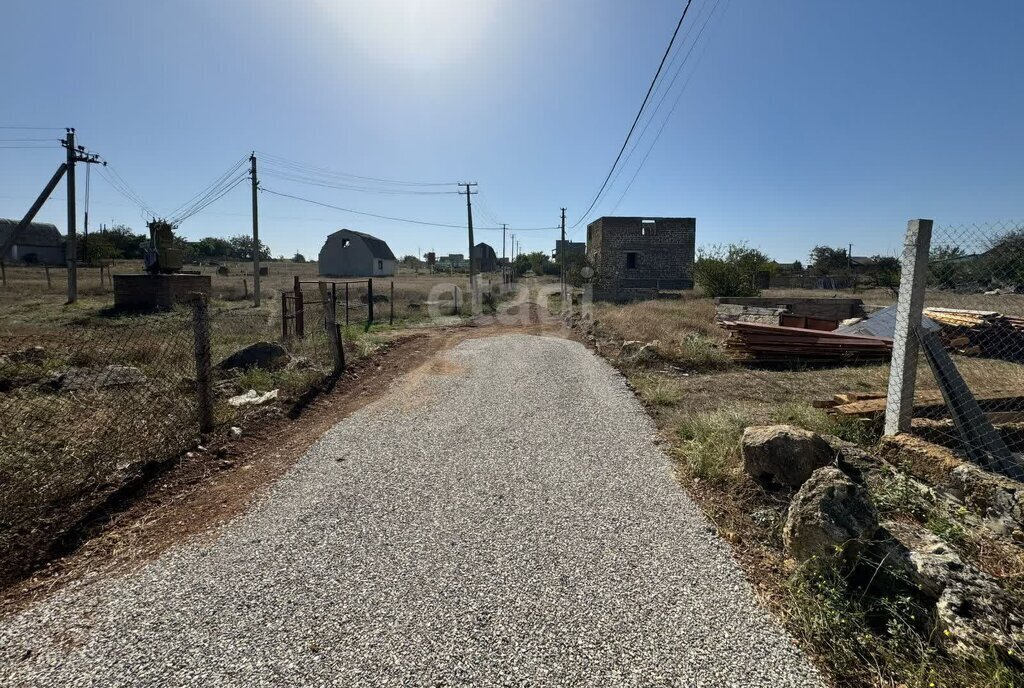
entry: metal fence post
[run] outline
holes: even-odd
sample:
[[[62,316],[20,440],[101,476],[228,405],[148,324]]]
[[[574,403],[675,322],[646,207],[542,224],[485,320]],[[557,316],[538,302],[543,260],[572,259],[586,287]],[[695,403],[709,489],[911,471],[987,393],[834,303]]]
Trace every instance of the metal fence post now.
[[[294,328],[295,336],[299,338],[304,338],[304,303],[299,276],[295,276],[294,281],[294,301],[293,305],[294,313]]]
[[[389,321],[389,325],[393,325],[394,319],[394,284],[393,279],[390,283],[390,295],[389,300],[390,308]]]
[[[213,401],[211,355],[211,336],[208,304],[204,295],[198,295],[191,301],[193,320],[195,365],[196,369],[196,386],[199,429],[200,433],[209,432],[213,426]]]
[[[282,290],[281,297],[281,306],[282,328],[282,339],[288,339],[288,323],[287,300],[287,294]]]
[[[906,233],[902,261],[892,359],[889,377],[884,431],[887,436],[911,430],[918,358],[919,342],[914,330],[920,326],[923,311],[933,220],[919,219],[909,221]]]
[[[368,278],[367,283],[368,292],[367,297],[367,302],[368,314],[366,328],[368,331],[374,320],[374,304],[373,285],[372,278]]]
[[[337,322],[336,309],[333,294],[334,289],[332,283],[332,298],[328,299],[328,291],[325,283],[321,281],[319,287],[322,301],[324,305],[325,319],[325,326],[331,346],[334,363],[334,373],[336,374],[344,371],[345,365],[343,348],[340,329]]]
[[[347,281],[345,284],[345,326],[348,327],[349,325],[349,284]]]

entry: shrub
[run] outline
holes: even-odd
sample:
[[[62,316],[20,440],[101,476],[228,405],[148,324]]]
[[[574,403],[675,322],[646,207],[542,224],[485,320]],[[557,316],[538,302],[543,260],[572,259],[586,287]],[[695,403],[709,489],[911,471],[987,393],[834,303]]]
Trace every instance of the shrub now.
[[[771,272],[774,265],[765,253],[744,244],[731,244],[727,246],[718,245],[703,249],[699,253],[694,268],[694,281],[702,289],[706,296],[712,297],[729,296],[734,297],[755,296],[760,293],[756,280],[758,273]]]

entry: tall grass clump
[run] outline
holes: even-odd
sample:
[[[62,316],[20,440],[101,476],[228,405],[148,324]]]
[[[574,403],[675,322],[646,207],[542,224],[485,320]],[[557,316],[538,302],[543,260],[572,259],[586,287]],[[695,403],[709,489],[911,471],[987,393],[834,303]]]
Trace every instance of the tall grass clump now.
[[[721,409],[714,411],[685,418],[676,432],[681,441],[678,451],[693,477],[714,482],[724,482],[739,469],[741,462],[740,440],[745,427],[750,424],[747,417],[741,412],[731,409]]]

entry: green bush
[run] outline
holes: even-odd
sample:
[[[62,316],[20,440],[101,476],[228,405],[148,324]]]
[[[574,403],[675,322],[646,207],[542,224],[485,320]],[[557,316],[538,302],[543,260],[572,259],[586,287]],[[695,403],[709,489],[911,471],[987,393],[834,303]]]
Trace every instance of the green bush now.
[[[755,296],[761,293],[756,281],[758,273],[772,273],[775,264],[763,252],[749,247],[745,244],[731,244],[726,246],[718,245],[702,249],[698,254],[694,269],[694,280],[707,297],[740,297]]]

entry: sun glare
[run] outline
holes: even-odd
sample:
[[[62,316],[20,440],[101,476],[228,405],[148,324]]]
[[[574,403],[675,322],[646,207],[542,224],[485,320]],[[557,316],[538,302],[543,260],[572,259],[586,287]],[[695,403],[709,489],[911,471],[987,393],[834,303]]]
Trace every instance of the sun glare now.
[[[360,47],[367,58],[377,62],[414,70],[447,67],[470,56],[479,46],[494,14],[493,4],[485,2],[470,2],[461,0],[319,0],[327,16],[343,34],[345,40]]]

